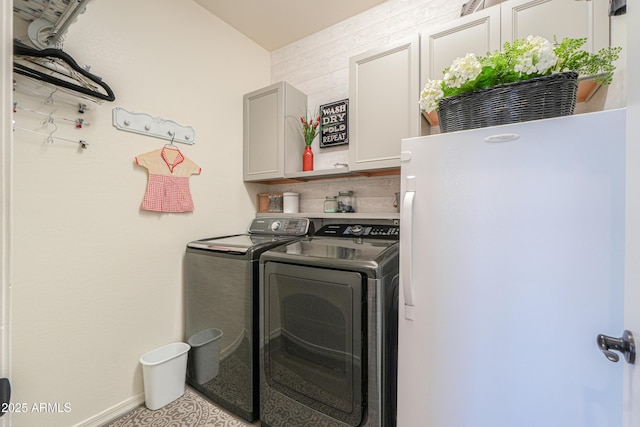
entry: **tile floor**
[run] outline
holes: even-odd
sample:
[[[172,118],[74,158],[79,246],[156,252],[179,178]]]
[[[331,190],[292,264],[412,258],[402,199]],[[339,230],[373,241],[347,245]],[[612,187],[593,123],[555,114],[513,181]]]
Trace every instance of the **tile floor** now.
[[[182,397],[162,408],[152,411],[142,406],[102,427],[142,427],[161,426],[184,427],[255,427],[260,426],[259,420],[252,424],[235,416],[218,407],[192,389],[187,386],[185,393]]]

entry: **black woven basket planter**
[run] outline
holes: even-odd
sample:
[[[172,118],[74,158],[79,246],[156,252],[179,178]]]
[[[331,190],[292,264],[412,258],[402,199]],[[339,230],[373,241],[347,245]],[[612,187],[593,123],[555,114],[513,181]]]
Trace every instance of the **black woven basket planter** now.
[[[440,132],[448,132],[500,125],[570,115],[574,113],[578,84],[577,78],[578,74],[574,72],[565,72],[518,82],[510,83],[446,98],[440,100],[438,112]]]

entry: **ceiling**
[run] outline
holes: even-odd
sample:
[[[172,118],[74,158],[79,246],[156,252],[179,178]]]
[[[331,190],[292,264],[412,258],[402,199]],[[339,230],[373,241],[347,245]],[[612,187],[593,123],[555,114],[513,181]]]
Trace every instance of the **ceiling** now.
[[[387,0],[193,0],[267,50],[271,51],[280,48],[356,15],[372,7],[382,3]]]

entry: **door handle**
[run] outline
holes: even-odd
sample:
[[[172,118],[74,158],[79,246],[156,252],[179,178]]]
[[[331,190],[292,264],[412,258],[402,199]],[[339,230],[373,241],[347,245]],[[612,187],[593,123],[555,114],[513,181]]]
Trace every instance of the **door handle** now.
[[[404,295],[404,317],[408,320],[414,320],[413,311],[414,305],[413,286],[413,270],[412,266],[413,248],[413,208],[416,191],[415,176],[408,176],[406,179],[406,185],[401,212],[402,219],[400,223],[401,230],[400,249],[400,280]]]
[[[625,330],[621,338],[615,338],[600,334],[597,337],[597,343],[600,349],[604,354],[607,359],[613,362],[619,362],[619,356],[613,351],[618,351],[624,355],[626,361],[630,364],[634,364],[635,360],[635,343],[633,335],[630,331]]]

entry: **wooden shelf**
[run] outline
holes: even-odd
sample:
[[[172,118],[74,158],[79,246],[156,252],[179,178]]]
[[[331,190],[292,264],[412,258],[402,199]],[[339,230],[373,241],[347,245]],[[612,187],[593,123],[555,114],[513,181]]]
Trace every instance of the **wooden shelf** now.
[[[326,169],[307,171],[303,171],[288,173],[286,173],[286,179],[304,181],[315,179],[345,177],[358,175],[354,172],[350,172],[348,167],[343,167],[341,168]]]
[[[272,185],[292,183],[299,183],[314,180],[344,178],[367,177],[394,176],[400,174],[400,168],[394,168],[363,171],[349,171],[348,168],[335,168],[337,169],[317,170],[305,172],[298,172],[287,174],[287,178],[265,180],[263,181],[246,181],[262,184]]]
[[[300,218],[335,219],[355,219],[378,220],[385,220],[389,219],[396,220],[400,220],[400,215],[398,212],[388,213],[364,213],[360,212],[350,213],[275,213],[263,213],[257,212],[255,217],[290,217],[295,218],[302,217]]]
[[[374,177],[385,176],[389,176],[400,175],[400,168],[390,168],[388,169],[384,169],[365,171],[360,171],[356,172],[358,176]]]

